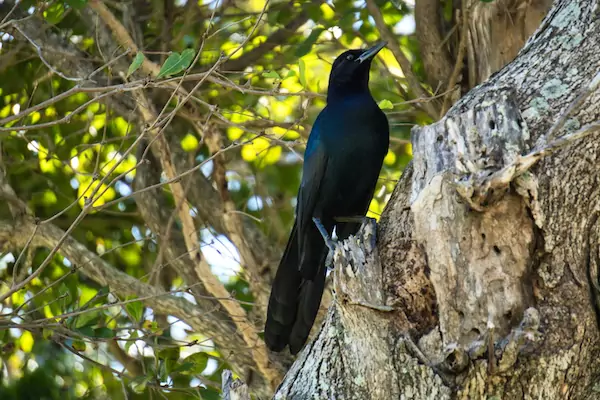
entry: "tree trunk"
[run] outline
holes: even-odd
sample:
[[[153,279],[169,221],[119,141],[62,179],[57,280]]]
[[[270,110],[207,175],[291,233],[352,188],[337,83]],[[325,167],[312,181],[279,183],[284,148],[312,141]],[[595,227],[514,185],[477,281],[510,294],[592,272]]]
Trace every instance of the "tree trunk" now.
[[[413,130],[413,164],[406,169],[379,224],[377,248],[371,248],[369,238],[374,232],[367,226],[336,251],[334,280],[335,298],[318,336],[302,352],[278,389],[275,399],[492,399],[600,399],[599,368],[600,345],[596,309],[600,255],[599,139],[589,128],[581,128],[600,119],[600,94],[587,89],[600,81],[600,6],[593,0],[558,0],[515,60],[463,97],[437,124]]]

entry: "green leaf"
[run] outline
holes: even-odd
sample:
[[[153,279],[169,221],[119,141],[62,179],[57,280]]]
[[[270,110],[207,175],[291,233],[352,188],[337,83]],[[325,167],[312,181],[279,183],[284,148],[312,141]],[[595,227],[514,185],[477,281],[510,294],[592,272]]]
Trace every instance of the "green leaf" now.
[[[44,16],[48,23],[55,25],[59,23],[64,17],[65,8],[63,3],[57,2],[48,7],[44,12]]]
[[[86,350],[86,343],[80,340],[74,340],[72,344],[72,348],[77,351],[82,352]]]
[[[159,372],[161,379],[165,381],[168,376],[174,369],[177,366],[180,354],[180,350],[179,347],[169,347],[160,350],[157,354],[158,358],[161,362]]]
[[[309,53],[321,34],[325,29],[321,27],[312,29],[310,34],[303,43],[296,47],[295,56],[299,58]]]
[[[284,79],[285,79],[296,76],[297,75],[295,71],[293,70],[289,70]]]
[[[133,331],[132,331],[128,339],[125,343],[125,351],[128,352],[129,352],[130,347],[135,343],[135,340],[133,339],[137,339],[139,336],[137,331],[135,330]]]
[[[306,77],[305,73],[306,67],[304,62],[301,58],[299,61],[299,78],[300,82],[305,89],[307,86]]]
[[[195,371],[195,364],[194,364],[190,362],[184,362],[177,365],[177,367],[173,369],[172,373],[180,373],[185,375],[196,374],[194,371]]]
[[[58,290],[59,296],[63,297],[63,299],[65,306],[71,304],[73,300],[73,297],[71,296],[71,292],[68,286],[63,282],[59,285],[59,286]]]
[[[322,19],[323,15],[319,2],[307,2],[305,3],[307,4],[303,5],[303,9],[313,21],[318,21]]]
[[[143,306],[141,302],[139,301],[134,301],[136,302],[127,303],[125,306],[126,310],[131,316],[134,320],[136,322],[138,322],[142,320],[143,316]]]
[[[184,359],[183,362],[184,365],[190,363],[194,366],[180,372],[186,372],[190,374],[200,374],[203,372],[207,365],[209,357],[206,353],[202,352],[199,352],[192,354]]]
[[[8,333],[8,329],[2,329],[4,330],[0,330],[0,343],[4,342],[6,338]],[[45,330],[46,329],[43,329],[43,333]]]
[[[391,101],[387,99],[383,99],[385,100],[381,100],[378,105],[382,110],[389,109],[393,109],[394,107]]]
[[[96,325],[99,321],[101,316],[99,312],[89,311],[91,312],[86,312],[77,316],[75,323],[75,329]]]
[[[139,376],[132,380],[131,385],[132,390],[136,393],[139,394],[143,393],[145,390],[148,382],[151,381],[152,377],[150,376]]]
[[[182,71],[186,69],[190,66],[194,59],[196,55],[196,51],[192,48],[188,48],[182,52],[181,57],[180,64],[181,62]]]
[[[280,80],[281,78],[279,74],[275,71],[267,71],[262,74],[263,77],[268,78],[276,79]]]
[[[97,338],[101,338],[110,339],[116,337],[116,334],[114,330],[104,327],[103,328],[99,328],[94,330],[94,334],[93,336]]]
[[[161,68],[156,78],[159,78],[173,74],[177,69],[181,59],[181,54],[174,52],[168,56]]]
[[[157,78],[174,75],[184,70],[189,67],[194,58],[195,54],[195,49],[186,49],[181,54],[174,52],[166,59],[159,72]]]
[[[168,379],[169,373],[170,372],[166,361],[161,361],[159,365],[158,372],[158,376],[161,381],[165,381]]]
[[[279,11],[269,11],[267,14],[267,20],[269,25],[276,25],[279,15]]]
[[[85,326],[85,327],[75,329],[75,331],[76,331],[82,335],[89,337],[94,337],[94,330],[93,328],[89,326]]]
[[[169,347],[159,350],[157,353],[159,359],[167,360],[171,359],[178,360],[180,352],[179,347]]]
[[[451,0],[444,0],[443,8],[443,12],[442,14],[445,21],[448,22],[452,21],[453,11],[453,1]]]
[[[127,76],[128,77],[132,74],[138,69],[140,68],[145,58],[144,54],[142,52],[138,52],[130,65],[128,69]]]
[[[163,330],[157,325],[159,324],[155,321],[151,321],[147,320],[143,322],[143,328],[146,329],[150,330],[151,332],[156,333],[160,332]]]
[[[87,0],[66,0],[66,4],[75,9],[81,9],[87,5]]]
[[[104,287],[97,291],[96,293],[93,297],[80,307],[81,310],[94,308],[93,307],[96,305],[105,303],[107,294],[108,294],[108,287]]]

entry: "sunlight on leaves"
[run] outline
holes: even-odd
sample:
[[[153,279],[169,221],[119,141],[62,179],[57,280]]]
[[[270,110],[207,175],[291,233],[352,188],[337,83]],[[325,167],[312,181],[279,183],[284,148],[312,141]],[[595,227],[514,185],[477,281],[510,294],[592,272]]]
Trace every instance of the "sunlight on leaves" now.
[[[367,217],[373,218],[377,220],[379,220],[381,212],[380,204],[377,199],[372,199],[370,204],[368,214],[367,212]]]
[[[383,109],[381,110],[389,109],[393,109],[394,107],[391,101],[387,99],[384,99],[379,102],[379,108]]]
[[[23,330],[21,335],[19,339],[19,345],[22,351],[26,353],[30,353],[32,351],[34,343],[34,340],[33,336],[29,331]]]
[[[181,146],[183,150],[187,152],[191,152],[197,150],[199,145],[199,142],[197,138],[193,134],[189,133],[181,140]]]
[[[397,158],[395,153],[392,150],[388,150],[388,152],[385,157],[384,160],[384,164],[388,165],[392,165],[395,164]]]
[[[106,202],[114,199],[116,193],[113,187],[109,187],[105,184],[102,184],[98,181],[92,181],[92,177],[81,177],[81,183],[78,189],[79,205],[83,208],[88,199],[96,189],[100,186],[100,187],[95,196],[92,206],[94,207],[98,207],[106,203]]]

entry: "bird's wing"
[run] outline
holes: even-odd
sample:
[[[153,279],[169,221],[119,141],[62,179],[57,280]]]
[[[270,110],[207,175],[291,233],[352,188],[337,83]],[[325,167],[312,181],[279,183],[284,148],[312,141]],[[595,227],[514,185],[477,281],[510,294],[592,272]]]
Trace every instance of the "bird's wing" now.
[[[315,207],[318,199],[322,181],[325,174],[328,159],[324,145],[320,138],[319,132],[315,130],[317,126],[316,123],[308,143],[304,161],[302,181],[298,196],[297,209],[297,219],[299,235],[300,239],[312,226]]]

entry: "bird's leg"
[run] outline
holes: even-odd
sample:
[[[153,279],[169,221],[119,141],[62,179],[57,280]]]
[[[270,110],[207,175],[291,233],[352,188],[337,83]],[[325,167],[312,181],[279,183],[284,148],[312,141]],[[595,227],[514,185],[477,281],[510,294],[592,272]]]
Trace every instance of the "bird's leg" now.
[[[331,237],[323,225],[320,219],[314,216],[312,219],[323,238],[323,239],[329,250],[328,254],[326,258],[325,265],[328,269],[333,270],[333,258],[335,251],[336,247],[336,243]]]
[[[336,245],[334,241],[329,234],[322,223],[320,219],[321,218],[313,217],[312,219],[320,233],[327,246],[331,252],[335,252]]]
[[[337,217],[333,219],[337,222],[348,223],[361,223],[361,228],[365,225],[371,225],[372,236],[371,237],[371,244],[373,248],[376,247],[376,231],[377,223],[376,219],[365,216],[349,216],[345,217]]]

